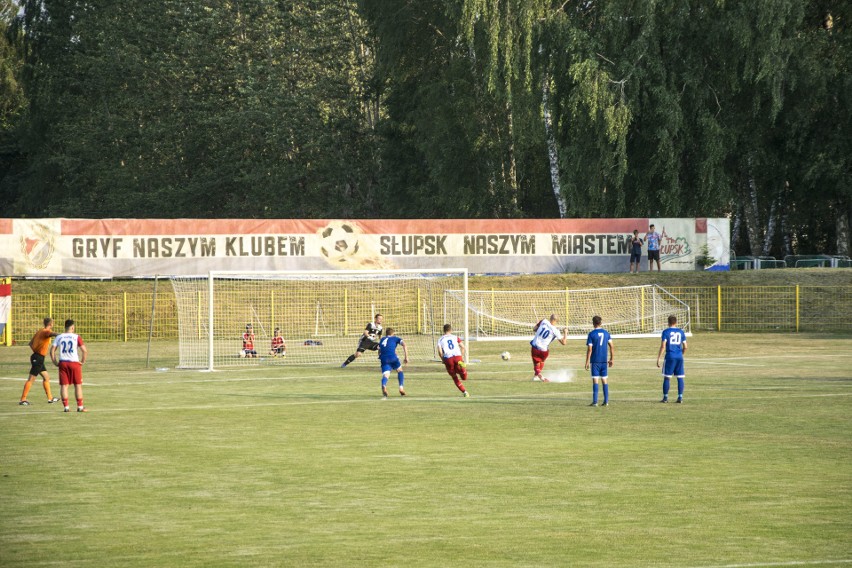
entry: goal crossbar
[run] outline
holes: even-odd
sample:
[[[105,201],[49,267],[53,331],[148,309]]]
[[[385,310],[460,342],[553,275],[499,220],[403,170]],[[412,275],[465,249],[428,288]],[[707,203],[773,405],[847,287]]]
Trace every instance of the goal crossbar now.
[[[445,322],[451,323],[459,335],[466,337],[470,326],[466,309],[467,269],[406,269],[398,270],[239,271],[213,271],[197,277],[171,277],[178,308],[180,355],[179,367],[212,369],[224,366],[259,364],[337,364],[355,351],[366,324],[379,313],[383,313],[385,329],[392,327],[406,341],[412,361],[435,358],[435,344]],[[277,327],[286,344],[286,357],[269,357],[271,335]],[[257,357],[243,357],[243,332],[252,331]],[[465,299],[459,305],[445,305],[446,290],[460,290]],[[360,360],[375,360],[375,351],[365,351],[367,357]]]
[[[615,337],[630,338],[657,337],[667,325],[668,315],[675,315],[678,319],[678,325],[690,334],[690,313],[688,305],[660,286],[649,285],[615,288],[570,290],[469,290],[467,303],[471,321],[471,341],[501,341],[530,340],[535,323],[554,314],[559,318],[559,327],[567,327],[569,339],[585,339],[592,325],[591,320],[594,315],[602,316],[604,326]],[[458,291],[447,291],[448,302],[461,302]]]

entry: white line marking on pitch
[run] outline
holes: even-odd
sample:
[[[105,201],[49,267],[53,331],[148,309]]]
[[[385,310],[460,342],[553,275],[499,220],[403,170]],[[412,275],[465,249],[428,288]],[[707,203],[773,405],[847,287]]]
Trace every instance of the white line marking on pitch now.
[[[721,362],[720,360],[706,359],[691,359],[687,362],[691,364],[698,363],[713,365],[724,365],[728,366],[749,367],[766,367],[766,365],[741,363]]]
[[[773,567],[796,566],[832,565],[852,563],[852,559],[840,559],[836,560],[823,560],[801,561],[791,561],[771,562],[755,563],[735,564],[719,565],[695,567],[696,568],[754,568]]]

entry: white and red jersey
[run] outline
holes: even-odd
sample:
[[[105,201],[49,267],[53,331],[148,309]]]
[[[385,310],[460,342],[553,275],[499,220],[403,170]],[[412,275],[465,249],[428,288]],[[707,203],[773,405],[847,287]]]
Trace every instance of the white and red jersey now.
[[[243,350],[254,350],[254,345],[253,345],[255,337],[254,333],[247,332],[243,334]]]
[[[271,349],[276,350],[280,348],[283,348],[285,343],[283,337],[279,336],[274,336],[271,340]]]
[[[57,347],[58,359],[60,363],[64,362],[69,363],[80,363],[79,350],[78,348],[84,345],[82,338],[78,334],[66,332],[55,337],[53,345]]]
[[[551,324],[548,320],[541,320],[536,326],[537,328],[534,337],[530,343],[532,346],[540,351],[548,351],[550,343],[559,337],[560,333],[556,327]]]
[[[438,342],[438,346],[442,353],[442,357],[445,359],[457,356],[462,356],[461,345],[462,341],[458,336],[451,334],[442,335]]]

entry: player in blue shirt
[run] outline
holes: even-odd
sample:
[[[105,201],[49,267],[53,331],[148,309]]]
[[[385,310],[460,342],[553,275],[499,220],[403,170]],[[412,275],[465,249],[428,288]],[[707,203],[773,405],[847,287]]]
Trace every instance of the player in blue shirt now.
[[[382,390],[383,400],[388,397],[387,384],[391,371],[396,371],[398,376],[399,392],[400,396],[406,396],[404,388],[404,379],[403,366],[400,362],[396,352],[397,346],[402,345],[404,353],[403,363],[407,364],[409,360],[407,347],[401,337],[394,335],[394,328],[387,328],[386,335],[379,343],[379,357],[382,373]]]
[[[660,358],[664,350],[666,354],[663,369],[663,397],[660,402],[667,403],[671,377],[676,375],[678,383],[678,394],[677,403],[682,403],[685,376],[683,356],[687,349],[686,333],[681,329],[677,327],[677,317],[671,314],[668,318],[669,327],[662,332],[662,339],[656,363],[658,368],[660,367]]]
[[[609,333],[601,327],[602,318],[596,315],[592,319],[594,329],[588,334],[585,370],[591,369],[591,376],[593,383],[593,400],[590,406],[598,406],[599,381],[603,382],[603,393],[604,397],[602,406],[608,406],[608,367],[613,366],[614,352],[614,347]]]

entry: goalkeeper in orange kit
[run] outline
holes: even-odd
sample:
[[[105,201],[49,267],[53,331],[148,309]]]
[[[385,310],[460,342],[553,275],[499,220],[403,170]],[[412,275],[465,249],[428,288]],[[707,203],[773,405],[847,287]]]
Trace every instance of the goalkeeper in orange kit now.
[[[47,398],[47,402],[51,404],[59,401],[59,398],[52,396],[50,386],[50,379],[45,366],[45,360],[52,338],[58,335],[52,329],[54,323],[52,318],[46,317],[43,322],[44,327],[36,332],[29,343],[32,353],[30,358],[31,368],[18,405],[25,406],[31,405],[27,398],[30,390],[37,376],[41,375],[43,380],[43,387]]]

